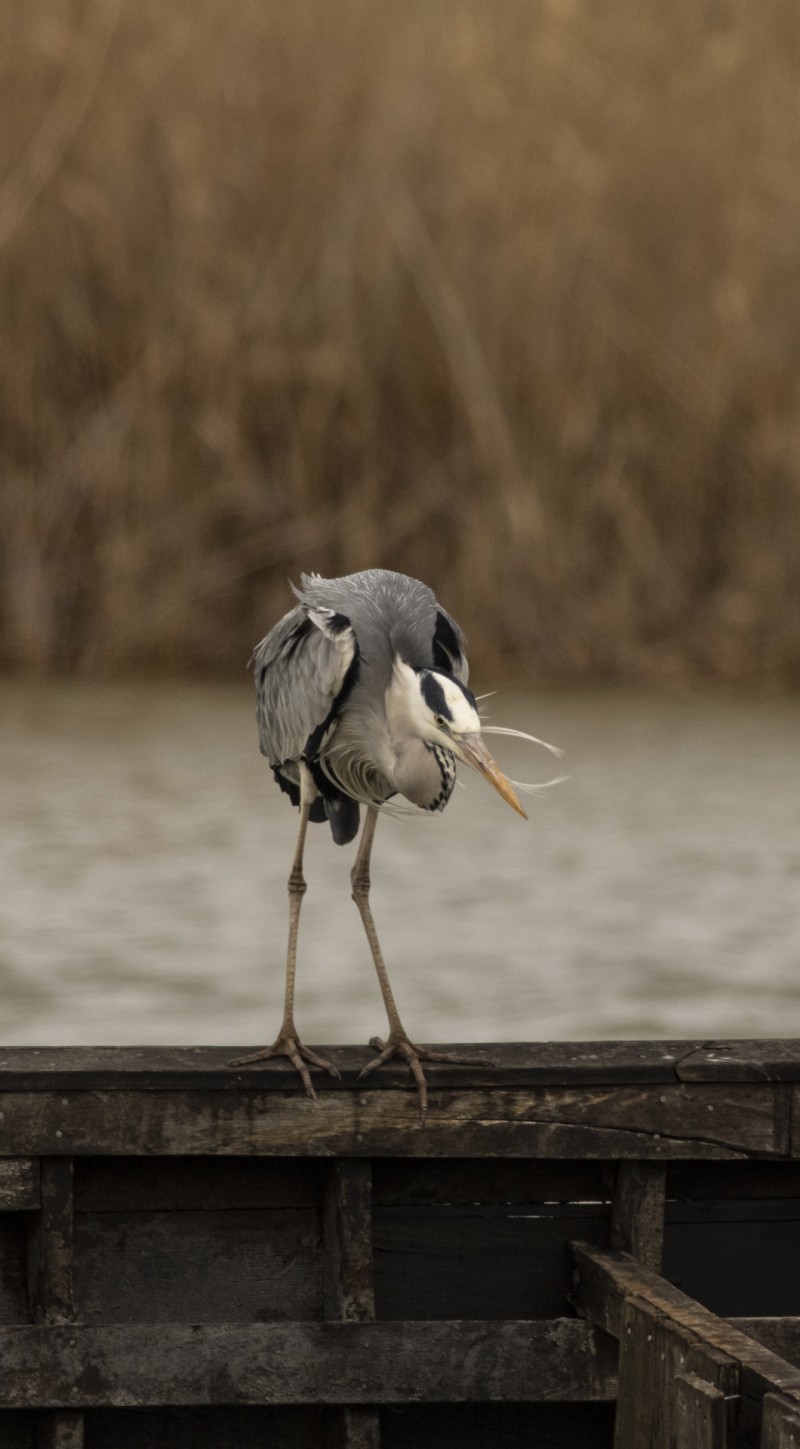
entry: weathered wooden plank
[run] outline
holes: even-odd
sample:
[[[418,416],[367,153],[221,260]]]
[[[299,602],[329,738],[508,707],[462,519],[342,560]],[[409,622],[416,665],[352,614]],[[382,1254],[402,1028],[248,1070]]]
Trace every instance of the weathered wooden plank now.
[[[621,1308],[618,1400],[614,1449],[675,1449],[682,1444],[687,1449],[705,1449],[705,1441],[699,1436],[708,1429],[718,1436],[708,1441],[712,1449],[725,1449],[729,1427],[733,1429],[730,1411],[738,1398],[738,1361],[699,1340],[696,1334],[646,1299],[632,1294],[624,1299]],[[695,1380],[709,1389],[707,1394],[695,1387]],[[678,1389],[683,1378],[683,1390]]]
[[[86,1323],[179,1321],[199,1323],[320,1318],[322,1294],[322,1260],[318,1210],[302,1209],[78,1214],[76,1218],[75,1296],[80,1319]]]
[[[629,1253],[654,1271],[661,1271],[664,1234],[666,1171],[664,1163],[631,1161],[620,1163],[617,1169],[612,1211],[611,1246]]]
[[[251,1080],[270,1090],[304,1091],[291,1064],[279,1058],[246,1069],[231,1067],[231,1058],[246,1050],[222,1047],[138,1048],[129,1047],[9,1048],[0,1049],[0,1090],[225,1090]],[[490,1067],[429,1064],[425,1069],[429,1082],[438,1087],[478,1085],[522,1085],[676,1081],[676,1064],[702,1044],[687,1042],[606,1042],[447,1044],[447,1050],[486,1058]],[[352,1090],[358,1083],[358,1075],[373,1053],[366,1047],[319,1046],[319,1050],[334,1060],[341,1073],[340,1083],[328,1078],[322,1083],[327,1091]],[[357,1089],[367,1095],[408,1085],[410,1075],[402,1063],[392,1062]]]
[[[733,1326],[748,1337],[752,1338],[794,1366],[800,1369],[800,1317],[796,1316],[769,1317],[739,1316],[728,1319]]]
[[[54,1324],[70,1323],[74,1318],[74,1203],[72,1159],[55,1157],[41,1160],[41,1208],[31,1223],[28,1266],[30,1312],[35,1322]],[[84,1435],[83,1414],[72,1410],[39,1414],[37,1426],[37,1449],[83,1449]]]
[[[344,1159],[330,1163],[327,1177],[323,1217],[325,1271],[324,1276],[324,1311],[327,1320],[350,1322],[367,1322],[374,1319],[375,1300],[373,1274],[372,1195],[372,1167],[368,1160]],[[378,1408],[347,1405],[331,1411],[339,1419],[331,1427],[328,1441],[338,1449],[380,1449],[380,1420]]]
[[[371,1162],[358,1159],[344,1159],[330,1164],[326,1188],[323,1221],[325,1270],[324,1275],[324,1310],[326,1319],[353,1322],[370,1321],[375,1315],[373,1267],[372,1196]]]
[[[319,1324],[111,1325],[95,1328],[73,1325],[11,1327],[0,1330],[0,1408],[237,1404],[399,1404],[410,1402],[510,1401],[514,1402],[607,1401],[616,1397],[616,1351],[608,1338],[580,1320],[564,1319],[541,1322],[331,1323]]]
[[[73,1246],[74,1226],[73,1203],[73,1164],[70,1158],[44,1158],[41,1165],[41,1210],[32,1220],[29,1250],[29,1290],[31,1314],[36,1322],[70,1322],[74,1316],[73,1279]]]
[[[75,1213],[186,1211],[201,1209],[209,1211],[297,1209],[317,1209],[322,1199],[326,1161],[307,1158],[281,1159],[198,1156],[190,1158],[139,1157],[81,1158],[75,1181]]]
[[[788,1151],[781,1087],[704,1084],[653,1089],[627,1086],[431,1090],[427,1126],[421,1126],[415,1092],[382,1090],[369,1095],[319,1089],[316,1105],[301,1093],[231,1090],[223,1092],[6,1092],[0,1134],[0,1150],[24,1154],[117,1155],[273,1154],[299,1156],[395,1154],[405,1156],[578,1156],[602,1158],[736,1157],[755,1153],[782,1155]]]
[[[0,1158],[0,1211],[30,1211],[37,1210],[41,1203],[40,1180],[40,1168],[38,1158],[12,1157]]]
[[[768,1041],[759,1039],[741,1040],[704,1043],[681,1054],[675,1070],[682,1081],[800,1081],[800,1038]]]
[[[781,1395],[770,1393],[765,1396],[760,1449],[800,1449],[800,1406]]]
[[[674,1392],[675,1396],[673,1449],[727,1449],[731,1441],[728,1434],[728,1422],[726,1398],[724,1393],[695,1374],[689,1373],[685,1375],[680,1374],[675,1378]]]
[[[576,1265],[576,1307],[597,1326],[619,1337],[622,1330],[624,1305],[629,1298],[643,1299],[658,1314],[666,1318],[674,1329],[691,1334],[705,1350],[713,1350],[739,1364],[741,1396],[758,1406],[767,1390],[778,1389],[800,1405],[800,1371],[728,1322],[717,1317],[662,1278],[643,1267],[628,1255],[615,1250],[601,1251],[578,1243],[573,1245]],[[744,1409],[752,1417],[752,1410]]]
[[[377,1316],[390,1319],[483,1318],[488,1320],[557,1317],[567,1311],[571,1289],[570,1240],[577,1238],[606,1246],[609,1240],[609,1211],[605,1204],[545,1204],[516,1209],[495,1205],[485,1208],[475,1206],[376,1208],[374,1225]]]
[[[795,1312],[800,1302],[800,1201],[779,1200],[670,1203],[665,1238],[664,1275],[720,1316],[775,1315]]]
[[[660,1316],[650,1303],[632,1296],[621,1303],[619,1331],[620,1350],[617,1411],[615,1425],[614,1449],[664,1449],[669,1443],[666,1433],[671,1427],[671,1420],[666,1365],[661,1362],[656,1348]],[[664,1435],[658,1432],[659,1423],[664,1426]]]

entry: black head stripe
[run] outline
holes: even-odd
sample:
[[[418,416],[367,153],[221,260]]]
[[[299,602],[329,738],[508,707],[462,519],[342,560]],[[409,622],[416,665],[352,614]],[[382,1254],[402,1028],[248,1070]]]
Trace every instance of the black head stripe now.
[[[473,709],[477,710],[477,703],[471,691],[457,679],[443,670],[438,672],[422,670],[420,674],[422,696],[434,715],[442,715],[448,720],[452,720],[452,712],[446,701],[443,687],[439,676],[445,676],[449,684],[459,689]]]
[[[446,702],[443,687],[434,673],[424,670],[420,672],[421,692],[426,704],[434,715],[440,715],[449,721],[452,717],[451,712]]]

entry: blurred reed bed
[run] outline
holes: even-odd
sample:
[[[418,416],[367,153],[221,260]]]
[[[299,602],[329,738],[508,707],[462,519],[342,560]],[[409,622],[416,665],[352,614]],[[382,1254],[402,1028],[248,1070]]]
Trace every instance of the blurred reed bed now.
[[[426,577],[466,625],[475,658],[531,679],[708,677],[795,682],[800,678],[800,19],[796,0],[639,0],[403,0],[169,0],[0,0],[0,316],[0,663],[33,671],[240,670],[251,645],[287,604],[286,578],[305,568],[333,574],[380,563]]]

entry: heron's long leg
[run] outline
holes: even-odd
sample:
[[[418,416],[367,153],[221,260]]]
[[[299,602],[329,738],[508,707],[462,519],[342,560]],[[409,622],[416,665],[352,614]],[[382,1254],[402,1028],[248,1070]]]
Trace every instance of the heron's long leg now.
[[[231,1065],[243,1065],[283,1055],[290,1060],[302,1078],[307,1094],[312,1098],[316,1097],[306,1062],[337,1077],[341,1075],[335,1067],[300,1041],[294,1021],[294,999],[299,921],[303,897],[307,888],[303,872],[303,856],[308,819],[313,796],[304,788],[301,795],[300,824],[293,862],[288,882],[289,902],[289,934],[287,954],[284,1013],[281,1028],[273,1044],[253,1054],[232,1060]]]
[[[352,895],[360,914],[372,955],[389,1021],[390,1030],[405,1035],[391,988],[369,902],[370,876],[370,861],[378,815],[377,807],[369,806],[351,875]]]
[[[377,1047],[379,1054],[359,1073],[362,1078],[397,1054],[406,1058],[418,1088],[421,1117],[424,1123],[427,1113],[427,1084],[420,1060],[466,1065],[492,1065],[483,1058],[461,1057],[453,1054],[433,1051],[413,1044],[402,1025],[389,980],[369,902],[370,876],[370,861],[378,814],[377,808],[369,806],[351,876],[353,898],[360,913],[376,970],[389,1022],[389,1031],[386,1043],[374,1038],[370,1045]]]

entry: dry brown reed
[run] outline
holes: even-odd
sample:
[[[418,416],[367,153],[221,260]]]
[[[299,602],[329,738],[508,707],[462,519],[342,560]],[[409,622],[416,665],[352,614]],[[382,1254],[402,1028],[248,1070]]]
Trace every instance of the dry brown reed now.
[[[234,670],[287,602],[286,576],[388,565],[425,577],[466,625],[478,660],[537,679],[714,677],[795,682],[800,678],[800,11],[795,0],[496,0],[168,0],[0,0],[0,313],[0,660],[6,667],[103,673],[159,668]]]

